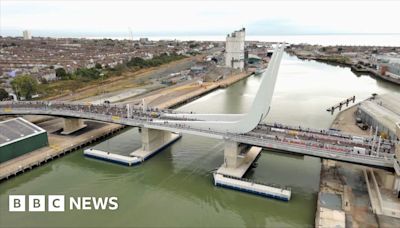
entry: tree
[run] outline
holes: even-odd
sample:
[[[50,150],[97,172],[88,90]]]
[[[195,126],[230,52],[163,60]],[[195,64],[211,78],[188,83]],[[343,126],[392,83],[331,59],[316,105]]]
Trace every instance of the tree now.
[[[0,101],[8,98],[9,96],[8,92],[3,88],[0,88]]]
[[[29,75],[20,75],[15,78],[11,83],[13,89],[18,97],[25,97],[27,100],[32,98],[32,95],[38,92],[38,84],[37,80],[33,77]]]
[[[67,73],[64,68],[57,68],[56,71],[56,76],[62,79],[62,80],[66,80],[70,78],[69,77]]]
[[[102,65],[100,63],[96,63],[95,66],[96,69],[102,69]]]
[[[100,78],[100,73],[101,73],[98,69],[94,68],[78,68],[75,72],[76,75],[84,79],[91,80]]]
[[[41,84],[48,84],[49,83],[47,79],[43,78],[41,78],[39,79]]]

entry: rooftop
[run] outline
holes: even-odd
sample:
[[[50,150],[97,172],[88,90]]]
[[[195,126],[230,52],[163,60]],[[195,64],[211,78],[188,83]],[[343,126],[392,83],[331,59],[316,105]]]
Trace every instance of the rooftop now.
[[[379,95],[375,98],[377,99],[375,99],[377,103],[383,106],[388,109],[394,113],[397,113],[395,114],[400,115],[400,96],[399,94],[391,93],[387,93],[389,94]]]
[[[27,138],[46,132],[45,130],[29,122],[24,119],[19,117],[19,118],[12,119],[0,122],[0,147],[19,141],[23,139]]]
[[[365,101],[360,104],[360,108],[364,111],[378,120],[387,128],[392,132],[396,132],[396,123],[400,122],[400,94],[386,94],[377,96],[374,100]]]

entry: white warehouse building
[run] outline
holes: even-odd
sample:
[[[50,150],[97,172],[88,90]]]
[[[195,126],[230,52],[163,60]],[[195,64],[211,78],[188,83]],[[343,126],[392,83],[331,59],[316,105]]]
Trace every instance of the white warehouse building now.
[[[225,66],[233,68],[243,70],[244,68],[244,61],[245,55],[244,57],[245,39],[245,28],[240,29],[242,30],[235,31],[231,34],[228,34],[226,38],[225,59]]]

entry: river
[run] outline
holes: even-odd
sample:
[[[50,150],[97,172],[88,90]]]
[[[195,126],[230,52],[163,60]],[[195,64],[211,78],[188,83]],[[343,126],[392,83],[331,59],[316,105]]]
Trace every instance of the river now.
[[[212,186],[211,171],[223,163],[223,141],[190,135],[183,135],[182,139],[139,166],[127,167],[85,158],[82,151],[78,151],[21,175],[0,184],[0,227],[133,227],[156,226],[203,227],[207,226],[242,227],[268,226],[275,227],[309,227],[314,224],[320,167],[320,159],[281,154],[275,152],[265,151],[259,160],[257,168],[250,171],[245,177],[261,181],[286,185],[292,188],[292,198],[290,202],[283,202]],[[325,111],[329,107],[345,98],[355,95],[358,102],[374,93],[399,92],[399,87],[384,81],[365,76],[356,76],[347,68],[310,61],[304,61],[285,54],[281,65],[270,114],[266,121],[321,128],[328,128],[335,116]],[[119,209],[115,211],[68,211],[60,213],[9,213],[7,203],[9,194],[60,194],[68,196],[118,196]],[[215,91],[180,108],[179,110],[215,113],[242,113],[248,110],[257,91],[261,76],[252,76],[225,89]],[[140,146],[139,134],[136,128],[132,128],[98,144],[94,147],[116,153],[127,154]]]

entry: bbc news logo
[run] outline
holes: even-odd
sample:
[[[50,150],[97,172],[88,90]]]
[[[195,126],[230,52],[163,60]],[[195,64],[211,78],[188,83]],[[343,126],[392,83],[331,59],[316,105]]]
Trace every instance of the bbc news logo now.
[[[48,195],[47,197],[44,195],[9,195],[9,212],[23,212],[27,211],[32,212],[43,212],[47,211],[52,212],[63,212],[66,210],[117,210],[119,205],[118,204],[118,197],[68,197],[66,203],[66,197],[63,195]]]

